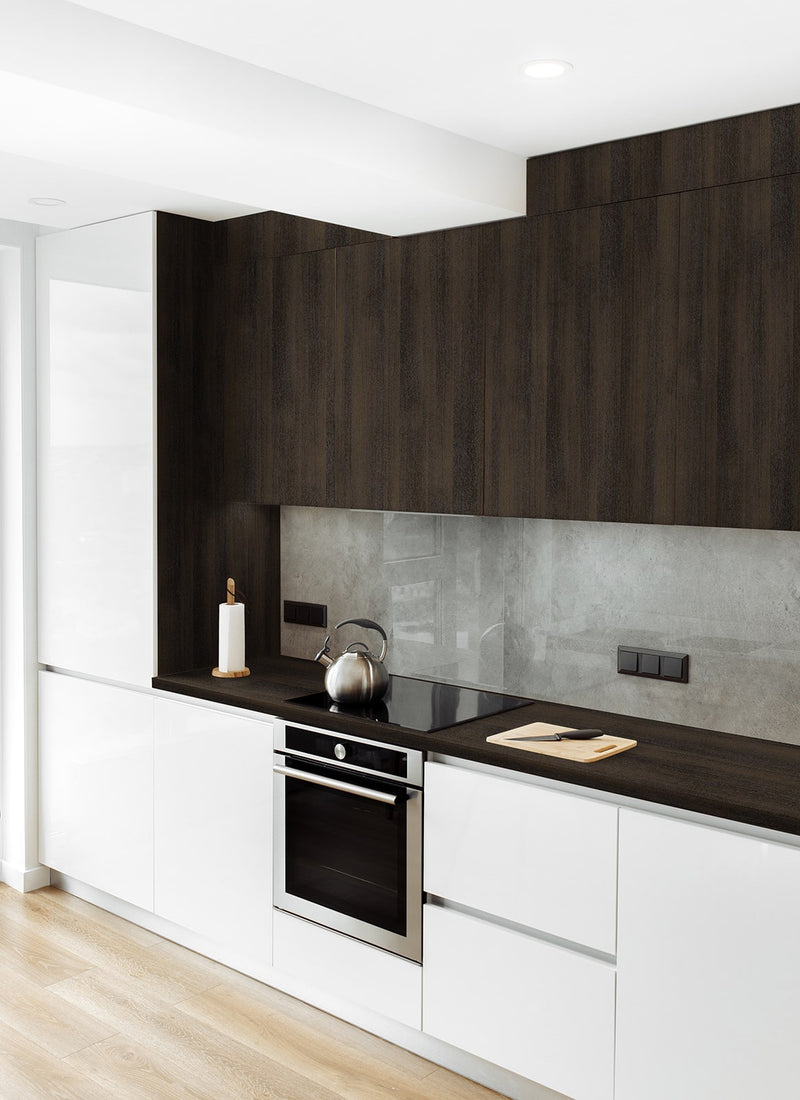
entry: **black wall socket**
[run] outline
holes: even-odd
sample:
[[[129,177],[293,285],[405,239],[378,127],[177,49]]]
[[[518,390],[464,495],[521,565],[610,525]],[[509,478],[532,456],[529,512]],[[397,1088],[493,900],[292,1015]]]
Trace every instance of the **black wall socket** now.
[[[327,605],[323,605],[294,601],[284,601],[284,622],[317,627],[327,627]]]
[[[624,674],[653,678],[675,682],[689,683],[689,655],[667,651],[659,651],[623,646],[618,646],[617,671]]]

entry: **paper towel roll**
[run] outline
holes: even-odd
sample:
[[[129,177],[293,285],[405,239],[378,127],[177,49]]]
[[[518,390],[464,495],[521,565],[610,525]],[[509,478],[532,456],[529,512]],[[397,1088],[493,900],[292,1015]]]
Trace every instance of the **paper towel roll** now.
[[[224,673],[237,672],[245,669],[245,605],[241,603],[228,604],[224,603],[219,605],[219,670]]]

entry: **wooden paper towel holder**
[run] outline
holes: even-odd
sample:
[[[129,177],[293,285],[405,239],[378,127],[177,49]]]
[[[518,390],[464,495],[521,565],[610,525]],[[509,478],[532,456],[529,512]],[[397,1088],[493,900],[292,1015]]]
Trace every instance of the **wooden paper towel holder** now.
[[[212,671],[212,676],[219,678],[240,678],[250,676],[250,670],[247,666],[239,670],[225,671],[221,671],[219,667],[215,667]],[[235,582],[233,578],[227,578],[226,601],[228,605],[233,605],[236,601]]]

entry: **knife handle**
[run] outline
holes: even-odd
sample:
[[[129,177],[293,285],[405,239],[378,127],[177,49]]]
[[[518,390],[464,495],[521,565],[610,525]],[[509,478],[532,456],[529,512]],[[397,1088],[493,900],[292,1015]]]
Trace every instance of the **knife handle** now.
[[[578,730],[565,731],[559,735],[562,739],[571,740],[580,740],[596,738],[603,735],[603,731],[598,729],[582,729]]]

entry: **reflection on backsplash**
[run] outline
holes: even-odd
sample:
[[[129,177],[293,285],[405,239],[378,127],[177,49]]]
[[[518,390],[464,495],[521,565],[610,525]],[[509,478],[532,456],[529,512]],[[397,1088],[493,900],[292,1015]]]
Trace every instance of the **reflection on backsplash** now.
[[[448,681],[690,725],[800,743],[800,537],[797,533],[351,511],[284,507],[281,512],[282,598],[327,603],[330,625],[350,616],[368,617],[382,623],[391,640],[387,663],[393,673]],[[681,685],[621,676],[616,673],[617,644],[690,652],[690,684]],[[282,623],[282,653],[311,659],[326,632]],[[334,652],[364,632],[349,626],[331,640]]]

